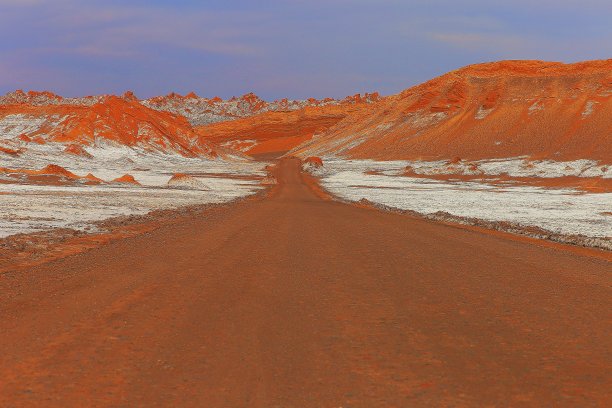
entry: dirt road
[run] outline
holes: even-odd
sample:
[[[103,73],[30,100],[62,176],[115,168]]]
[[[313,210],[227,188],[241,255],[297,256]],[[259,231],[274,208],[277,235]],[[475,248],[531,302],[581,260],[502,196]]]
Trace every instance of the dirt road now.
[[[610,399],[612,280],[612,264],[604,260],[458,228],[321,199],[303,181],[297,160],[285,159],[279,164],[279,184],[270,197],[231,205],[222,215],[189,219],[136,237],[119,240],[79,255],[0,276],[0,406],[126,406],[270,407],[481,406],[603,406]]]

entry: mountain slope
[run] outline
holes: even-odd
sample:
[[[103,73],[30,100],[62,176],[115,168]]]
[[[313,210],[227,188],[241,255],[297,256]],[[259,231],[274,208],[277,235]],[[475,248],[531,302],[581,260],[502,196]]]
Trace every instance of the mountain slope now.
[[[238,98],[226,100],[216,97],[211,99],[197,96],[194,92],[184,96],[175,93],[143,100],[139,99],[130,91],[121,96],[103,95],[75,98],[65,98],[49,92],[22,91],[18,90],[0,97],[0,152],[7,154],[18,154],[23,145],[33,141],[38,143],[59,142],[74,145],[93,145],[100,142],[111,141],[123,145],[158,151],[173,151],[185,156],[227,154],[242,154],[244,150],[252,154],[265,153],[281,154],[309,139],[316,133],[329,128],[350,113],[361,108],[365,105],[379,100],[378,94],[354,95],[341,100],[330,99],[283,100],[268,102],[251,93]],[[211,146],[215,142],[222,144],[227,148]],[[73,151],[79,148],[71,147]]]
[[[29,98],[23,101],[5,101],[0,106],[0,137],[5,145],[12,144],[21,147],[30,143],[44,144],[54,142],[70,145],[80,145],[91,146],[103,143],[108,143],[140,148],[146,151],[171,152],[187,156],[213,157],[230,152],[197,138],[192,127],[184,117],[151,109],[128,97],[109,96],[84,98],[84,100],[65,100],[52,94],[38,94],[31,93]],[[47,99],[40,99],[40,95]]]
[[[506,61],[473,65],[449,73],[390,97],[385,98],[367,110],[354,112],[321,135],[295,149],[292,153],[302,156],[317,155],[335,155],[353,158],[394,159],[421,159],[426,160],[459,157],[470,160],[488,158],[526,156],[537,159],[571,160],[585,158],[612,163],[612,59],[571,64],[536,61]]]

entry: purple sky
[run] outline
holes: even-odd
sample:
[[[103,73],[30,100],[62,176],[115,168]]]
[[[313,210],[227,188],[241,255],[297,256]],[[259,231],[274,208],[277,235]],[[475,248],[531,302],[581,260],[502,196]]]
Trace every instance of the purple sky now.
[[[359,92],[379,91],[384,94],[396,93],[407,87],[468,64],[503,59],[539,59],[569,62],[612,57],[612,0],[268,0],[212,0],[208,1],[132,0],[0,0],[0,94],[17,89],[49,90],[67,96],[133,91],[141,98],[175,91],[183,94],[193,90],[203,96],[231,97],[252,91],[265,98],[341,97]]]

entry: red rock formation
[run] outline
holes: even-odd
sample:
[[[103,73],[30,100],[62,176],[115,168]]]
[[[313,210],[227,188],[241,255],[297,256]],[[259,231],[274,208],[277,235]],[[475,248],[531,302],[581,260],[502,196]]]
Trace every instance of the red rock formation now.
[[[350,113],[367,109],[369,105],[365,103],[356,103],[352,100],[346,103],[305,108],[297,111],[281,112],[267,112],[247,118],[201,126],[196,128],[201,141],[209,141],[254,155],[279,156],[301,144],[313,138],[315,134],[321,133],[342,120]]]
[[[0,146],[0,153],[9,154],[7,155],[15,156],[19,155],[21,152],[22,151],[18,150],[7,148]]]
[[[203,184],[200,180],[190,175],[182,173],[175,173],[170,179],[167,184],[169,187],[193,189],[206,190],[209,188]]]
[[[190,157],[200,156],[213,157],[230,153],[227,149],[220,149],[198,138],[192,127],[184,117],[151,109],[142,105],[138,100],[129,96],[123,98],[112,96],[104,97],[98,102],[91,105],[83,104],[52,104],[8,103],[0,104],[0,133],[4,127],[9,131],[16,125],[29,129],[17,137],[23,141],[31,141],[42,144],[49,141],[67,144],[67,153],[80,154],[78,146],[90,146],[109,141],[132,147],[138,147],[151,151],[175,152]]]
[[[93,156],[86,151],[81,145],[75,144],[68,144],[64,150],[66,153],[74,155],[88,158],[92,158]]]
[[[321,158],[320,157],[312,156],[311,157],[307,157],[303,162],[312,166],[318,167],[322,167],[323,166],[323,162]]]
[[[40,170],[30,172],[30,174],[49,175],[59,176],[64,177],[70,179],[77,179],[80,177],[66,169],[58,165],[53,164],[49,164],[44,168]]]
[[[0,173],[12,177],[15,183],[22,183],[46,185],[73,185],[84,184],[88,185],[95,184],[100,184],[104,182],[90,173],[83,177],[79,176],[60,166],[54,164],[50,164],[40,170],[18,169],[0,168]]]
[[[310,156],[312,157],[308,157],[303,161],[302,166],[302,170],[313,174],[317,174],[323,167],[323,162],[321,158],[314,156]]]
[[[101,184],[105,182],[101,179],[95,176],[91,173],[88,173],[87,175],[83,177],[83,178],[87,180],[87,184]]]
[[[183,96],[173,93],[166,96],[150,98],[141,102],[151,108],[183,115],[194,125],[198,126],[249,117],[267,112],[282,112],[299,110],[308,107],[320,107],[330,105],[352,104],[377,101],[379,97],[378,93],[350,96],[341,101],[330,98],[319,100],[312,98],[305,100],[292,100],[284,99],[267,102],[251,92],[240,97],[234,97],[228,100],[223,100],[217,96],[211,99],[200,97],[193,93]]]
[[[137,101],[139,100],[133,92],[134,91],[126,91],[122,96],[123,99],[127,101]]]
[[[131,184],[137,185],[141,185],[133,176],[129,174],[126,174],[122,176],[113,180],[114,183]]]
[[[80,98],[64,98],[49,92],[24,92],[19,90],[0,97],[0,133],[10,132],[16,125],[28,129],[18,137],[21,141],[43,144],[48,141],[68,144],[67,153],[80,154],[75,146],[92,146],[106,140],[133,147],[139,147],[154,151],[177,152],[186,156],[199,156],[214,157],[237,153],[209,144],[213,140],[217,139],[228,147],[255,154],[282,153],[311,138],[314,133],[324,130],[366,102],[371,103],[379,100],[378,94],[355,95],[340,101],[329,98],[319,100],[312,98],[306,101],[283,99],[279,101],[267,102],[252,93],[226,101],[218,97],[210,99],[200,97],[193,92],[185,96],[174,93],[141,101],[129,90],[119,97],[106,95]],[[225,124],[195,133],[192,126],[252,117],[266,113],[270,115],[250,121],[229,125]],[[272,136],[258,135],[259,130],[272,132]],[[243,131],[248,132],[248,137],[234,135]],[[290,112],[299,110],[299,114],[290,115]],[[255,137],[255,142],[251,142],[250,136]]]
[[[468,66],[386,98],[364,110],[351,113],[315,140],[305,144],[294,152],[301,156],[333,154],[354,158],[393,159],[449,159],[460,157],[467,161],[488,158],[526,156],[536,159],[570,160],[585,158],[612,164],[612,59],[569,64],[534,61],[506,61]]]

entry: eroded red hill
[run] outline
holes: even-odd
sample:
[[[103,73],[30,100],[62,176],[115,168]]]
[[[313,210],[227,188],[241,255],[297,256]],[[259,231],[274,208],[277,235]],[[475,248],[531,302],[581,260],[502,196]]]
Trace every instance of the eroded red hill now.
[[[66,153],[83,154],[82,146],[100,145],[109,142],[126,146],[137,147],[147,151],[173,152],[192,157],[196,156],[211,157],[228,153],[227,149],[221,149],[203,140],[199,139],[186,118],[167,112],[159,111],[146,107],[134,98],[107,96],[91,104],[87,101],[80,103],[75,102],[61,103],[60,97],[53,97],[43,94],[25,94],[23,101],[16,97],[0,104],[0,126],[4,139],[12,139],[27,143],[36,143],[59,142],[67,145]],[[47,97],[47,103],[40,98]]]
[[[471,160],[487,158],[525,156],[538,159],[568,160],[586,158],[612,163],[612,59],[569,64],[534,61],[506,61],[469,66],[449,73],[385,99],[368,109],[351,113],[319,137],[294,151],[301,156],[335,154],[353,158],[396,159],[447,159],[458,157]]]

